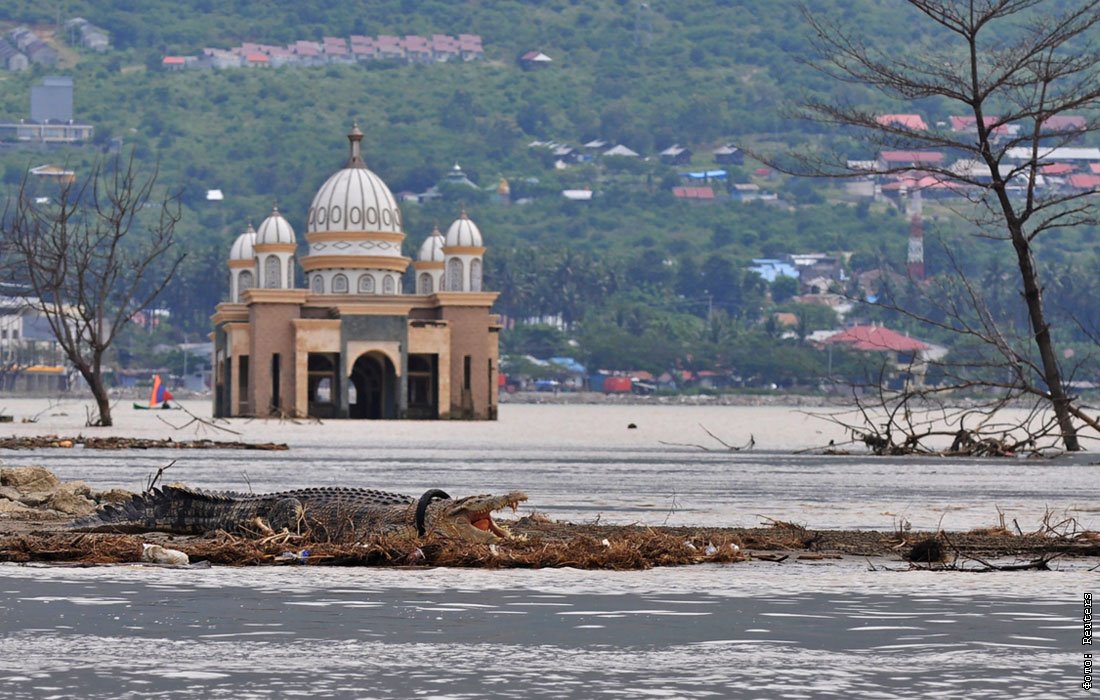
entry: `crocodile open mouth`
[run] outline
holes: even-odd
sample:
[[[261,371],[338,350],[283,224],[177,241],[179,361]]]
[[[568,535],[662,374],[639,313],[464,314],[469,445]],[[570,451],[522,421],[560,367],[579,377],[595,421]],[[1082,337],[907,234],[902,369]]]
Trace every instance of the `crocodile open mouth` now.
[[[514,513],[520,503],[528,499],[524,493],[514,492],[505,496],[496,498],[490,497],[486,502],[475,509],[471,509],[467,505],[464,509],[464,513],[470,525],[478,531],[490,533],[498,538],[508,538],[512,535],[506,528],[496,522],[493,517],[494,512],[510,507]],[[472,497],[476,499],[480,497]]]

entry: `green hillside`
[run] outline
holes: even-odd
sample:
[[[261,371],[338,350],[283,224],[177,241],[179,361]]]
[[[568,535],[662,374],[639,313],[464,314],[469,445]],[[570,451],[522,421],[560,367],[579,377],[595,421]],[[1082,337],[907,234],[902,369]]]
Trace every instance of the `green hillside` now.
[[[225,290],[223,261],[233,239],[249,221],[259,223],[276,203],[300,233],[313,192],[347,158],[345,134],[354,120],[364,129],[367,163],[396,191],[420,192],[438,182],[456,161],[484,191],[447,189],[439,202],[404,206],[410,255],[435,223],[445,228],[463,203],[486,234],[489,285],[505,292],[501,310],[514,315],[563,314],[571,320],[614,318],[617,308],[639,304],[702,327],[715,306],[748,329],[772,308],[758,282],[742,273],[749,258],[793,252],[854,252],[853,266],[904,265],[907,222],[894,208],[847,199],[837,184],[755,174],[758,162],[731,168],[731,181],[752,182],[778,195],[784,204],[687,204],[669,191],[685,168],[714,168],[709,152],[721,144],[793,148],[825,140],[852,158],[874,158],[860,142],[784,116],[800,99],[820,93],[862,104],[873,99],[861,87],[831,83],[806,66],[807,34],[795,4],[713,0],[552,2],[404,1],[337,3],[170,2],[166,0],[89,2],[66,1],[61,19],[79,15],[110,31],[113,48],[101,55],[62,46],[63,67],[24,74],[0,73],[0,121],[27,117],[30,85],[48,73],[74,76],[76,118],[96,126],[95,141],[87,147],[44,151],[0,149],[0,175],[10,192],[29,167],[50,161],[83,171],[112,144],[132,148],[147,167],[159,164],[161,183],[182,193],[187,209],[181,232],[190,254],[177,285],[165,298],[179,328],[198,334]],[[163,71],[163,55],[197,55],[205,47],[229,48],[245,41],[276,44],[331,35],[480,34],[486,60],[425,65],[380,62],[303,68]],[[813,9],[863,29],[869,41],[904,47],[928,39],[900,5],[851,0],[820,0]],[[548,151],[527,145],[545,139],[576,146],[595,138],[626,145],[650,158],[555,169]],[[58,18],[56,5],[17,0],[0,8],[0,24],[29,24],[46,35]],[[1098,243],[1091,232],[1067,232],[1043,253],[1048,260],[1091,264]],[[933,241],[937,234],[954,241],[969,230],[949,211],[928,207],[929,267],[947,266]],[[661,165],[655,154],[676,142],[695,149],[691,166]],[[885,110],[919,111],[934,122],[950,116],[939,104],[872,104]],[[523,71],[516,59],[531,49],[547,53],[554,61],[546,70]],[[971,245],[963,265],[982,270],[994,249],[990,244]],[[527,204],[501,205],[490,195],[502,177]],[[567,202],[559,193],[567,188],[589,188],[597,192],[591,203]],[[205,192],[223,189],[225,202],[208,203]],[[685,329],[688,346],[704,330]],[[550,270],[533,264],[535,249]]]

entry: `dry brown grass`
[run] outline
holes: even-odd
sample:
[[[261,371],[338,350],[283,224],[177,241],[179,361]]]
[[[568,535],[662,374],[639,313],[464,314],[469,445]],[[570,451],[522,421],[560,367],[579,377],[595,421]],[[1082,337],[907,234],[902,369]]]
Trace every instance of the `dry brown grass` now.
[[[806,556],[870,556],[903,557],[909,547],[901,548],[890,532],[814,530],[790,523],[774,522],[767,528],[704,528],[586,525],[555,522],[541,517],[525,517],[508,525],[518,538],[488,546],[434,537],[419,538],[409,535],[374,535],[347,541],[326,541],[285,532],[245,538],[222,532],[203,537],[186,537],[155,533],[136,535],[43,531],[41,523],[24,523],[24,529],[0,531],[0,561],[27,562],[63,562],[86,565],[140,562],[143,543],[153,543],[186,552],[192,561],[234,566],[286,565],[290,563],[338,566],[427,566],[481,568],[547,568],[570,567],[582,569],[631,570],[710,563],[732,563],[754,558],[782,561],[800,553]],[[1041,557],[1053,553],[1100,557],[1100,538],[1086,531],[1056,538],[1048,532],[1016,535],[989,528],[989,532],[950,533],[950,548],[961,555]],[[937,533],[910,532],[905,545],[936,537]],[[303,550],[310,551],[307,557],[295,557]]]

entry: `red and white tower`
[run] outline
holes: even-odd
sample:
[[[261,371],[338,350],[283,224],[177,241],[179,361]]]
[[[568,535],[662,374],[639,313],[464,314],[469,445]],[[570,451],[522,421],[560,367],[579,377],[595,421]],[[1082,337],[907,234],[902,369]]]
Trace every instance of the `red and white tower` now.
[[[909,231],[907,259],[907,273],[912,280],[923,280],[925,275],[923,239],[922,204],[920,189],[914,188],[909,193],[907,204],[907,214],[910,222]]]

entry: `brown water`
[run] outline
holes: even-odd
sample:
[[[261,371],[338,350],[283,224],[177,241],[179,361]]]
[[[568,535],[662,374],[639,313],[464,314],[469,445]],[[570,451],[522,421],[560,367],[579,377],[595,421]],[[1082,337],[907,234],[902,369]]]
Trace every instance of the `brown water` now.
[[[1096,586],[1095,561],[1057,561],[1053,572],[967,574],[902,571],[901,562],[848,560],[837,562],[756,562],[623,573],[564,570],[335,570],[310,567],[182,569],[0,566],[0,692],[5,697],[166,697],[545,698],[1070,698],[1081,694],[1081,595]],[[436,486],[455,494],[525,489],[532,508],[568,520],[751,526],[763,515],[823,527],[891,527],[903,517],[916,527],[992,525],[997,506],[1031,530],[1048,509],[1092,521],[1097,470],[1089,456],[1054,461],[899,459],[797,455],[792,451],[843,439],[832,426],[795,411],[771,407],[505,406],[497,423],[231,421],[236,436],[205,429],[197,436],[288,442],[288,453],[55,450],[1,454],[5,464],[40,464],[101,486],[140,489],[151,472],[177,458],[167,477],[204,487],[264,490],[316,484],[351,484],[414,493]],[[6,426],[10,432],[194,438],[196,428],[173,429],[189,419],[181,412],[118,411],[117,429],[83,429],[84,409],[72,406],[42,414],[38,423]],[[701,425],[732,445],[756,439],[753,451],[733,453],[665,443],[689,443],[721,449]],[[46,409],[45,402],[6,402],[17,418]]]
[[[197,424],[176,430],[191,419],[181,411],[135,411],[127,405],[118,407],[116,428],[83,428],[84,408],[73,404],[42,414],[36,424],[13,423],[8,429],[17,434],[109,434],[178,439],[201,437],[287,442],[289,452],[152,450],[122,452],[55,450],[0,455],[8,464],[42,463],[68,479],[83,479],[97,486],[140,490],[157,468],[176,459],[166,478],[206,488],[263,491],[310,485],[356,485],[416,494],[439,487],[454,495],[522,490],[531,496],[527,507],[567,521],[751,527],[765,518],[797,521],[813,528],[868,528],[889,530],[905,522],[922,529],[966,529],[999,523],[999,510],[1025,530],[1037,530],[1045,516],[1077,518],[1082,527],[1100,528],[1100,504],[1095,499],[1096,458],[1089,454],[1051,460],[910,458],[797,454],[803,450],[846,439],[838,426],[796,409],[769,407],[611,406],[506,405],[498,422],[404,422],[235,420],[219,424],[236,435]],[[7,402],[7,410],[18,417],[40,414],[46,402]],[[731,452],[720,443],[742,446],[754,439],[752,451]],[[188,404],[196,415],[210,416],[208,403]]]

